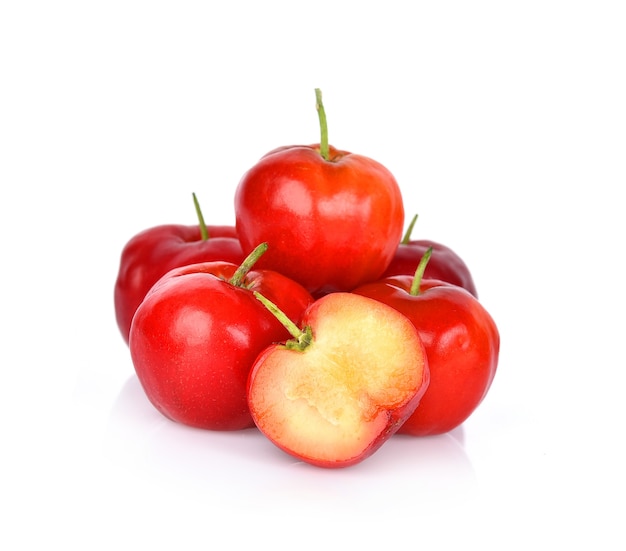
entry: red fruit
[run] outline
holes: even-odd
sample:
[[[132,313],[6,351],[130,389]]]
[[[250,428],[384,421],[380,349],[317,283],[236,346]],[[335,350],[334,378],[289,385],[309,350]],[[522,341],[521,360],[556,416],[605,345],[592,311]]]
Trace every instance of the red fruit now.
[[[291,323],[294,339],[283,344],[273,344],[258,357],[250,373],[248,399],[251,413],[258,428],[279,448],[297,458],[320,467],[345,467],[362,461],[381,447],[416,408],[428,384],[428,367],[424,348],[415,328],[408,319],[395,310],[379,302],[349,293],[332,293],[319,299],[305,311],[302,322],[303,331]]]
[[[299,282],[315,295],[320,296],[329,292],[350,290],[360,284],[380,277],[393,257],[402,234],[404,211],[400,189],[392,173],[380,163],[367,157],[339,150],[329,145],[325,128],[325,117],[320,116],[322,139],[319,145],[281,147],[267,154],[242,177],[235,194],[235,212],[237,232],[244,252],[248,252],[260,242],[268,242],[269,248],[258,266],[279,271]],[[323,113],[320,95],[317,89],[319,110]]]
[[[463,423],[484,399],[495,376],[499,355],[500,337],[496,324],[490,315],[476,298],[463,288],[437,280],[421,280],[421,272],[413,276],[393,276],[356,288],[353,293],[372,298],[392,307],[410,319],[416,328],[425,346],[430,372],[430,384],[418,407],[401,428],[399,432],[419,436],[433,435],[448,432]]]
[[[158,410],[172,420],[194,427],[215,430],[235,430],[254,426],[248,409],[246,389],[249,371],[257,355],[270,344],[288,338],[289,333],[256,299],[253,292],[260,291],[270,297],[295,319],[299,320],[304,310],[313,300],[309,293],[297,283],[277,272],[260,270],[248,271],[250,263],[243,271],[234,264],[223,262],[211,262],[191,265],[172,270],[155,284],[138,308],[133,320],[130,333],[130,352],[137,375],[149,399]]]

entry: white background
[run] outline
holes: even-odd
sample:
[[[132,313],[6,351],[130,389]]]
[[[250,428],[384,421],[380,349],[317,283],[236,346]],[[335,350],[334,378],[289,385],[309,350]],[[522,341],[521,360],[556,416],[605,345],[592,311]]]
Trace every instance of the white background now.
[[[281,549],[357,549],[367,543],[374,547],[524,549],[624,549],[624,308],[624,202],[626,127],[626,20],[621,2],[596,1],[294,2],[201,2],[181,1],[35,2],[3,2],[0,8],[0,122],[2,345],[0,499],[4,508],[0,542],[3,550],[82,546],[86,549],[227,549],[253,545]],[[483,303],[498,323],[503,344],[497,377],[487,399],[459,431],[431,439],[395,438],[370,459],[350,469],[328,471],[296,463],[255,432],[217,434],[180,427],[162,418],[144,398],[114,318],[112,292],[122,246],[137,231],[163,223],[196,223],[190,194],[196,191],[208,223],[233,223],[233,194],[241,175],[274,146],[319,141],[313,88],[322,88],[332,145],[376,158],[395,174],[401,186],[408,216],[420,214],[414,236],[441,241],[456,250],[471,267]]]

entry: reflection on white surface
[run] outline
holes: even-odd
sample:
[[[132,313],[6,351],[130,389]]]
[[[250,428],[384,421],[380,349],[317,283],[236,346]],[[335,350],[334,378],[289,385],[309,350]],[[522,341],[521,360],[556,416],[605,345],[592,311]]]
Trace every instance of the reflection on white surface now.
[[[401,500],[409,492],[420,496],[420,503],[428,503],[429,508],[472,493],[475,489],[475,475],[463,445],[463,429],[441,436],[422,438],[396,435],[372,456],[356,466],[336,470],[320,469],[299,461],[279,450],[256,429],[228,432],[216,432],[190,428],[166,419],[149,403],[137,378],[133,375],[124,384],[112,408],[105,433],[104,454],[111,458],[120,469],[127,469],[158,480],[163,484],[196,496],[210,496],[221,504],[245,502],[249,507],[259,500],[266,502],[269,495],[273,505],[289,507],[296,500],[304,500],[309,507],[327,507],[329,503],[338,508],[369,507],[373,479],[378,492],[383,489],[384,500]],[[234,484],[238,487],[237,493],[233,493]]]

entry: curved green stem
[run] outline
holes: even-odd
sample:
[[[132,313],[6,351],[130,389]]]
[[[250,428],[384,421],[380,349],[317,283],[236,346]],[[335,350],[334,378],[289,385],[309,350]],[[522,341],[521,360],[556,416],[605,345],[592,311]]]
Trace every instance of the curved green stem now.
[[[259,259],[266,251],[269,245],[265,242],[257,246],[244,260],[235,272],[229,281],[230,284],[238,287],[242,287],[245,277]]]
[[[208,232],[200,206],[195,193],[192,193],[193,200],[194,202],[195,208],[199,223],[202,241],[206,241],[209,237]]]
[[[253,291],[254,296],[276,317],[292,336],[293,338],[285,343],[286,347],[291,350],[297,350],[302,351],[311,344],[313,337],[311,328],[307,326],[302,330],[275,304],[257,291]]]
[[[415,214],[410,223],[401,241],[401,244],[409,244],[410,242],[411,235],[415,224],[419,215]]]
[[[415,296],[419,295],[420,291],[420,287],[423,277],[425,269],[431,257],[433,248],[429,247],[425,252],[420,261],[415,272],[412,283],[410,291],[410,295]]]
[[[316,87],[315,91],[316,97],[316,108],[318,112],[321,136],[320,139],[320,154],[324,160],[329,161],[329,150],[328,129],[325,111],[322,100],[322,93],[320,89]]]

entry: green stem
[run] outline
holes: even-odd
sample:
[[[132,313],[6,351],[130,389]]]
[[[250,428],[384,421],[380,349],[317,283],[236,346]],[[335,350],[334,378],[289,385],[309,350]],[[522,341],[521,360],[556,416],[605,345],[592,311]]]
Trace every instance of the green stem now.
[[[237,287],[242,287],[245,277],[259,259],[266,251],[268,247],[267,243],[264,242],[257,246],[244,260],[235,272],[229,281],[230,284]]]
[[[209,237],[208,232],[200,206],[195,193],[192,193],[192,195],[199,223],[202,241],[206,241]]]
[[[410,295],[415,296],[419,295],[420,289],[421,284],[426,267],[431,257],[433,248],[429,247],[425,252],[420,261],[415,272],[410,291]]]
[[[253,291],[254,296],[271,312],[286,329],[292,335],[293,339],[286,342],[285,345],[288,349],[303,351],[306,347],[310,345],[313,339],[311,327],[307,326],[302,330],[274,303],[256,291]]]
[[[329,161],[329,150],[328,129],[325,111],[322,100],[322,93],[320,89],[316,87],[315,91],[316,97],[316,108],[318,112],[321,133],[320,144],[320,154],[324,160]]]
[[[401,244],[409,244],[411,236],[413,229],[418,217],[417,213],[412,219],[401,241]]]

